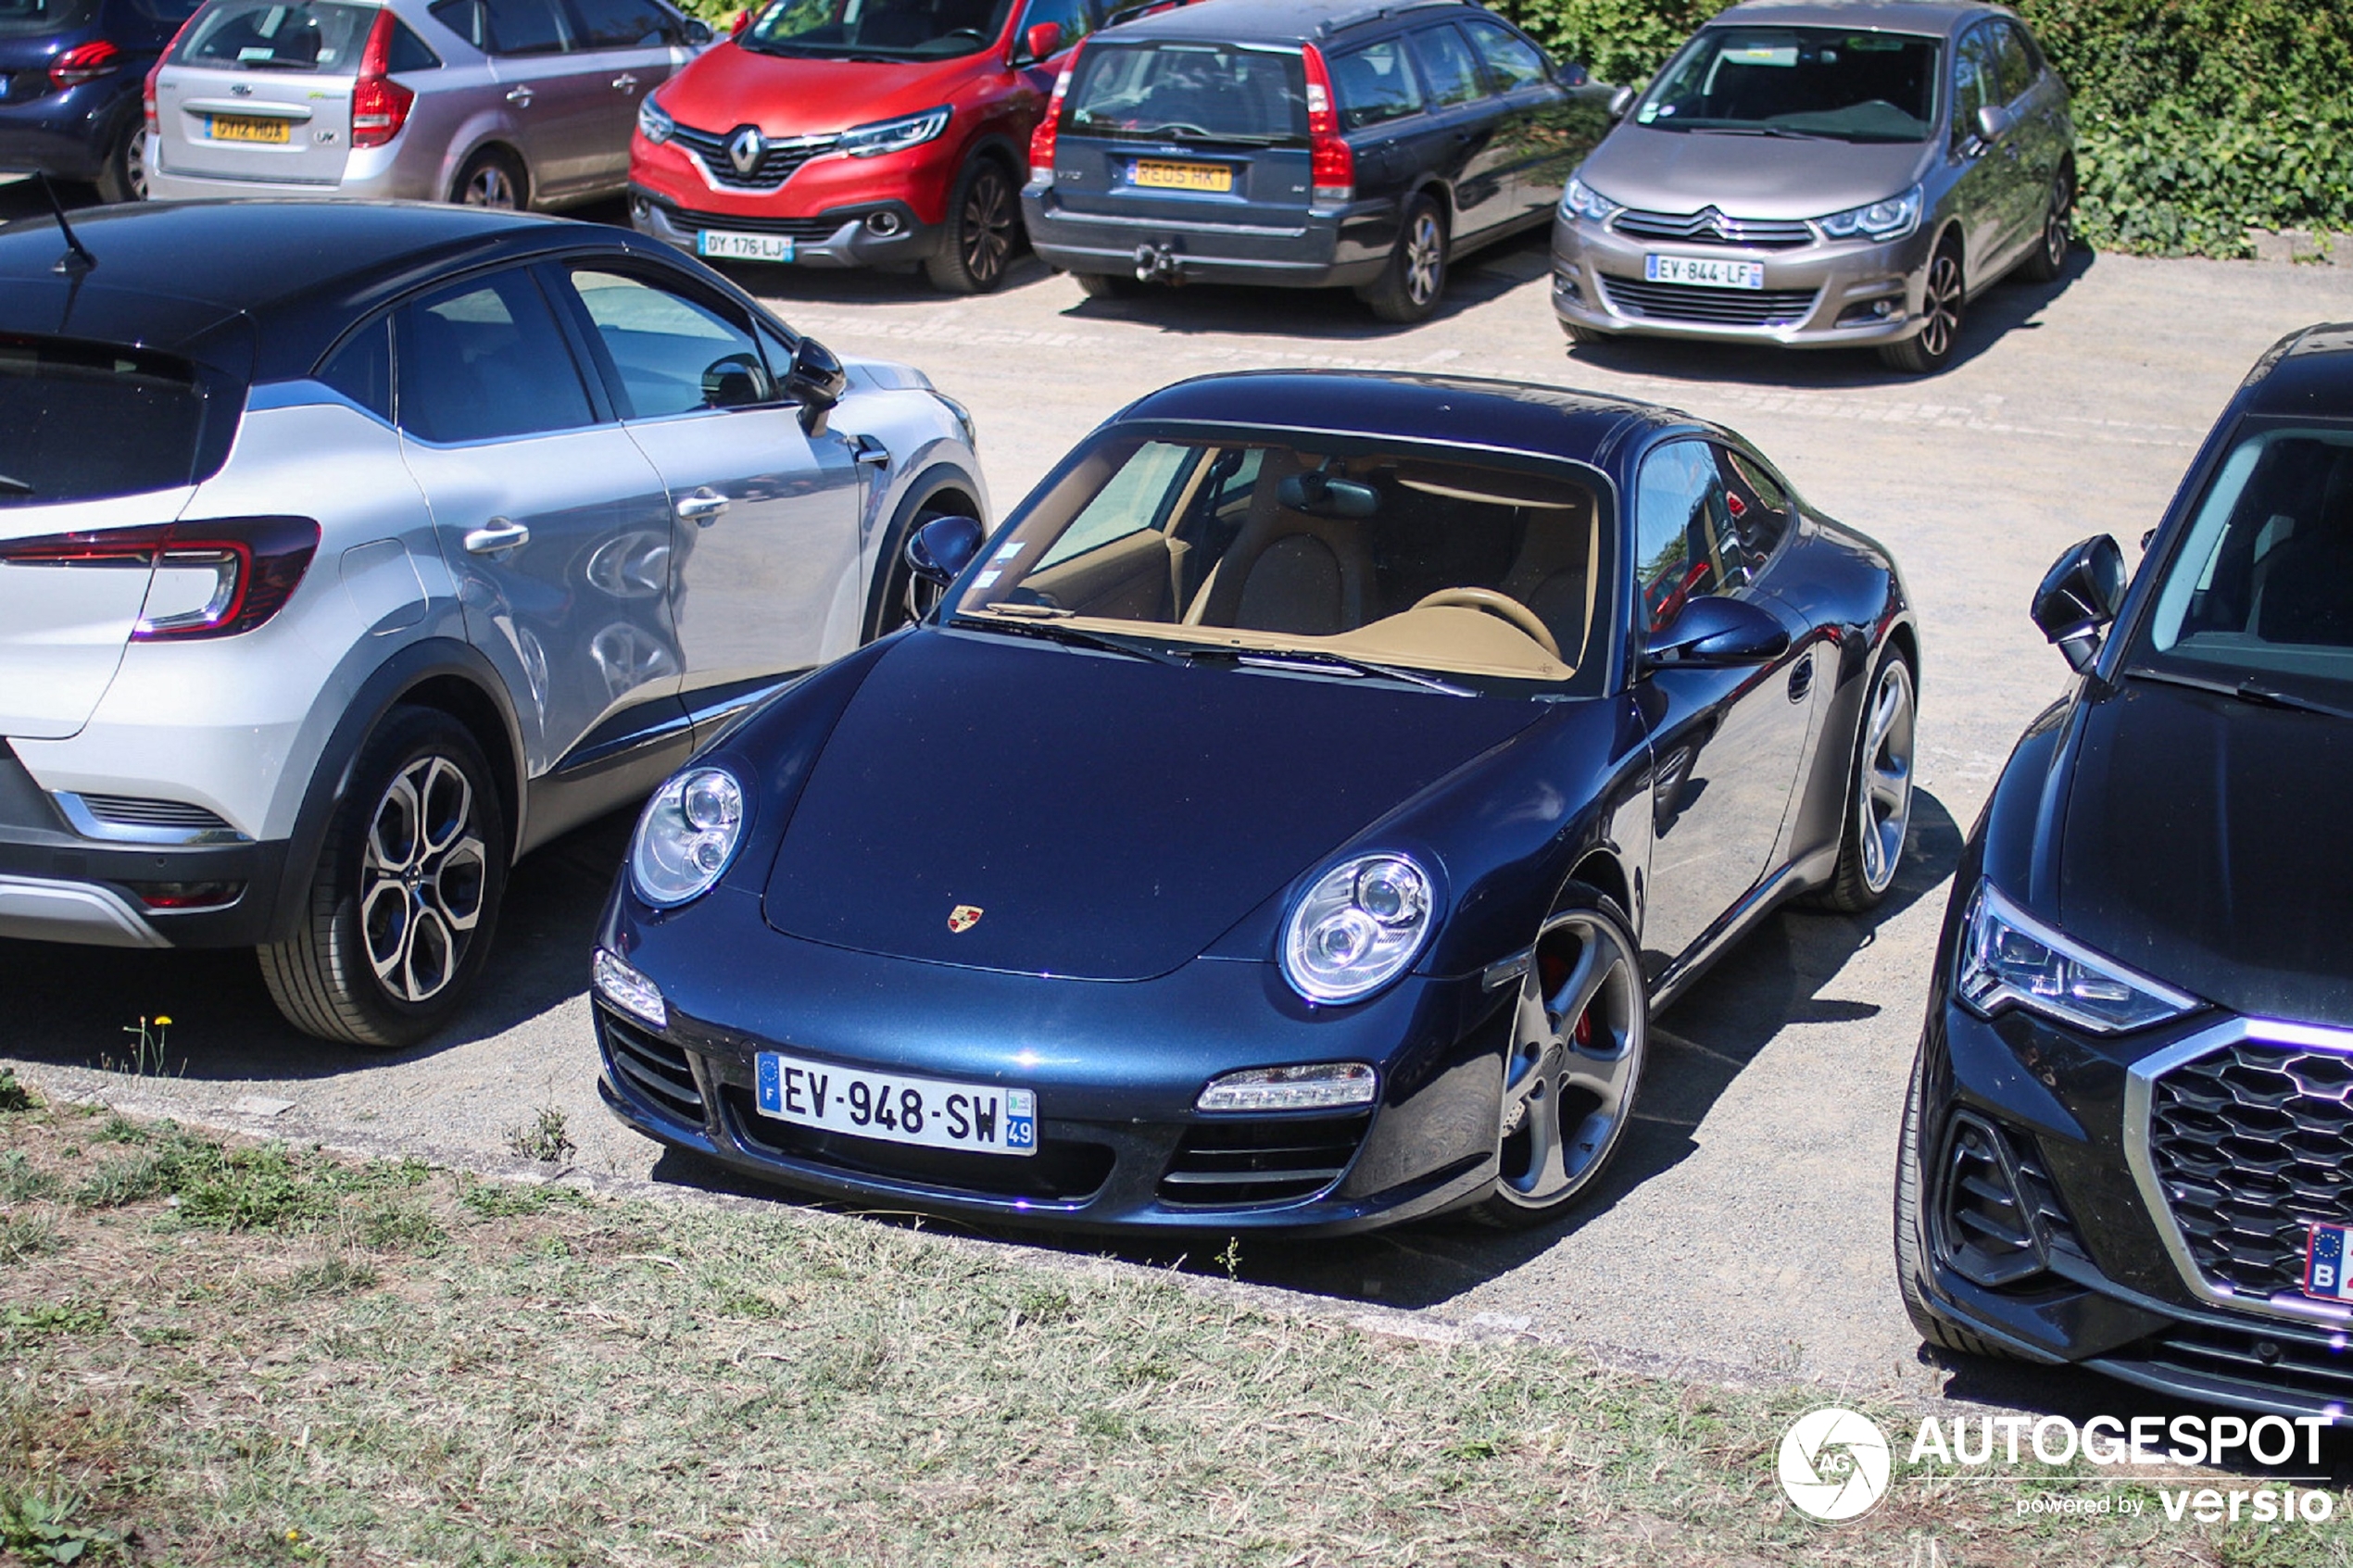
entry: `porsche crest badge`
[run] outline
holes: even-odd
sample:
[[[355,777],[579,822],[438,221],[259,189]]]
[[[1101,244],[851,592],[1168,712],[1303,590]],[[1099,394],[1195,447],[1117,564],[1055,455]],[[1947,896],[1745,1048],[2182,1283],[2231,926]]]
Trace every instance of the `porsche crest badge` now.
[[[947,922],[951,933],[960,934],[969,930],[979,922],[984,912],[981,908],[969,905],[958,905],[952,909]]]

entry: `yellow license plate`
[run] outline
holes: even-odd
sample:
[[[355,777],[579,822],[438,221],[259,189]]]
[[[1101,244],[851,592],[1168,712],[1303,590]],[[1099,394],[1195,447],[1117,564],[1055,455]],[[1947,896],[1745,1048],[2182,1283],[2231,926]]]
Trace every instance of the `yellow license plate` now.
[[[1134,167],[1130,183],[1136,186],[1223,194],[1231,193],[1234,172],[1230,167],[1144,160],[1139,160]]]
[[[218,116],[209,116],[207,134],[213,141],[258,144],[284,144],[290,141],[291,122],[286,119]]]

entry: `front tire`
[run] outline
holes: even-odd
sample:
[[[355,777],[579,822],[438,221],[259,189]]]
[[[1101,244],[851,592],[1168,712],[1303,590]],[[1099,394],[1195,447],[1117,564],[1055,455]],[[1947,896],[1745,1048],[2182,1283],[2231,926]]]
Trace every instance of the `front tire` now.
[[[363,1047],[395,1050],[416,1043],[443,1023],[459,1006],[487,957],[508,870],[506,828],[491,767],[470,733],[451,716],[427,708],[395,709],[362,748],[319,852],[300,923],[292,938],[258,948],[259,966],[274,1002],[293,1025],[320,1038]]]
[[[1007,273],[1018,234],[1018,209],[1013,183],[1000,165],[985,156],[969,163],[960,176],[950,198],[948,223],[941,249],[925,262],[926,274],[935,288],[954,295],[989,294],[1001,285]]]
[[[1836,872],[1818,900],[1822,907],[1849,915],[1867,911],[1881,902],[1895,879],[1906,844],[1915,771],[1916,688],[1909,663],[1892,645],[1881,651],[1867,693],[1847,782],[1847,798]]]
[[[1894,1195],[1894,1242],[1899,1290],[1909,1319],[1922,1341],[1937,1348],[2000,1360],[2017,1359],[2004,1348],[1946,1320],[1931,1303],[1928,1290],[1930,1247],[1922,1201],[1926,1187],[1924,1110],[1925,1056],[1916,1052],[1902,1123]]]
[[[1966,281],[1959,246],[1948,239],[1939,245],[1931,261],[1925,284],[1923,304],[1925,318],[1919,332],[1902,342],[1881,345],[1879,352],[1882,361],[1893,369],[1917,376],[1940,372],[1950,365],[1957,350],[1966,303]]]
[[[119,138],[107,156],[94,183],[101,200],[110,205],[146,200],[147,184],[145,159],[145,118],[133,116],[125,133]]]
[[[1543,924],[1521,984],[1505,1065],[1496,1188],[1472,1213],[1487,1224],[1516,1229],[1543,1224],[1572,1206],[1592,1187],[1616,1152],[1629,1122],[1646,1055],[1649,1004],[1631,924],[1615,903],[1593,889],[1580,888]]]
[[[1443,218],[1437,203],[1426,194],[1414,197],[1406,206],[1399,237],[1384,271],[1377,282],[1357,292],[1379,320],[1399,324],[1412,324],[1427,320],[1435,311],[1445,285],[1447,271],[1447,235]]]

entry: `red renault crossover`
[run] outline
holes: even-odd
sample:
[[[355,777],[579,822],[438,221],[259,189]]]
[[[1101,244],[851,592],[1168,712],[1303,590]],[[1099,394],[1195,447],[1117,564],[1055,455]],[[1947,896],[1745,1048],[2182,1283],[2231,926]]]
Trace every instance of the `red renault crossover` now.
[[[708,51],[642,104],[631,154],[632,215],[638,230],[706,258],[839,267],[922,263],[935,285],[953,293],[987,292],[1000,284],[1020,233],[1019,190],[1026,172],[1028,142],[1065,56],[1105,16],[1096,0],[772,0],[734,39]]]

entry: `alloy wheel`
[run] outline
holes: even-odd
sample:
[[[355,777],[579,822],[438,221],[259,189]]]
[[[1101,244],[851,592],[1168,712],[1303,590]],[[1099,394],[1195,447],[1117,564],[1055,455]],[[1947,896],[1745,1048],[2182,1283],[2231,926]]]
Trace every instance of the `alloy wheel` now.
[[[1416,215],[1407,240],[1404,283],[1408,297],[1416,307],[1428,305],[1438,294],[1443,257],[1443,235],[1436,215],[1426,209]]]
[[[1586,911],[1557,916],[1537,945],[1522,985],[1504,1088],[1498,1198],[1516,1208],[1551,1209],[1581,1191],[1604,1167],[1629,1120],[1644,1055],[1646,1025],[1638,961],[1614,923]]]
[[[2055,274],[2063,265],[2072,240],[2071,215],[2072,194],[2070,182],[2063,171],[2056,177],[2043,233],[2044,266]]]
[[[134,128],[126,144],[123,157],[124,186],[131,199],[140,201],[147,200],[147,178],[145,158],[144,132]]]
[[[506,169],[497,162],[486,162],[473,171],[464,185],[460,199],[463,205],[511,211],[519,206],[519,194],[514,182]]]
[[[1910,671],[1901,658],[1888,659],[1872,696],[1860,753],[1860,774],[1856,806],[1864,882],[1873,895],[1883,892],[1893,881],[1903,854],[1912,798],[1915,717]]]
[[[959,239],[963,264],[975,281],[986,287],[1003,273],[1013,247],[1013,211],[1009,183],[993,164],[984,167],[969,184],[963,211]]]
[[[1959,260],[1951,250],[1942,250],[1932,259],[1925,287],[1926,320],[1918,338],[1921,348],[1931,359],[1942,359],[1951,352],[1957,340],[1962,308],[1964,289]]]
[[[483,912],[488,880],[488,853],[479,829],[472,785],[456,761],[433,753],[415,759],[392,779],[370,820],[359,891],[360,930],[371,966],[388,996],[411,1004],[427,1001],[446,988],[457,972]]]

